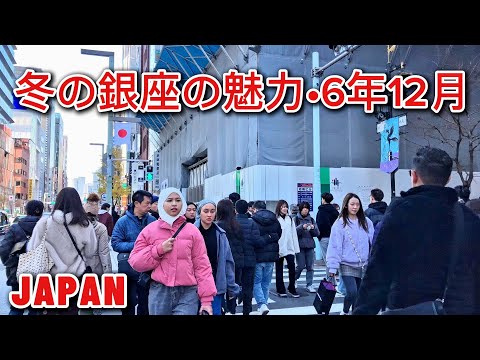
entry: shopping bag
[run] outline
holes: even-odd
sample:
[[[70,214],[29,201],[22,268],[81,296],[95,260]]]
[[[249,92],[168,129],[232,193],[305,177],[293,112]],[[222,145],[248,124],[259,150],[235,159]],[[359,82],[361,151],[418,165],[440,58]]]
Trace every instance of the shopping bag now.
[[[316,293],[313,305],[318,314],[323,314],[328,315],[336,295],[336,290],[334,282],[324,278],[320,283]]]

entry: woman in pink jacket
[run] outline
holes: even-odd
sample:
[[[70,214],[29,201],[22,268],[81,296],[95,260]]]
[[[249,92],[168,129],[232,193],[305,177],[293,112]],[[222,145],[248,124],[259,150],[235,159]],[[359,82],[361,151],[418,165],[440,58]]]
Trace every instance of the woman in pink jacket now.
[[[159,196],[158,203],[159,219],[146,226],[140,233],[128,260],[130,264],[136,271],[145,272],[152,270],[149,294],[149,315],[195,315],[204,311],[212,315],[212,301],[216,293],[216,289],[211,266],[207,254],[205,243],[199,229],[193,224],[187,222],[176,237],[172,238],[174,234],[186,220],[184,215],[187,205],[180,191],[172,187],[162,190]],[[201,305],[199,310],[199,300]]]

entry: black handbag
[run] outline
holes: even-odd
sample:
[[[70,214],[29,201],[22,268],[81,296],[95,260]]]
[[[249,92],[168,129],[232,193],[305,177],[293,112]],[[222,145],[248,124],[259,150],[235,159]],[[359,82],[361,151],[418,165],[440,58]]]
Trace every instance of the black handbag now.
[[[133,269],[129,263],[128,261],[130,253],[118,253],[117,257],[118,265],[118,273],[122,273],[126,274],[128,278],[133,280],[138,281],[139,277],[140,277],[140,273]]]
[[[149,288],[151,280],[151,275],[153,271],[154,270],[152,270],[140,273],[138,279],[137,284],[142,287],[147,288]],[[185,221],[177,230],[172,237],[174,239],[183,228],[186,225],[187,221]]]
[[[455,218],[454,222],[455,226],[454,240],[452,243],[452,254],[449,265],[442,299],[438,299],[431,301],[427,301],[403,308],[393,309],[389,309],[380,313],[380,315],[447,315],[447,314],[444,308],[444,301],[446,297],[449,283],[451,283],[457,258],[459,245],[464,235],[464,218],[463,211],[458,201],[454,206]]]
[[[329,313],[336,295],[335,280],[331,278],[323,279],[320,283],[316,293],[313,305],[318,314],[323,314],[328,315]],[[331,281],[328,279],[332,279]]]

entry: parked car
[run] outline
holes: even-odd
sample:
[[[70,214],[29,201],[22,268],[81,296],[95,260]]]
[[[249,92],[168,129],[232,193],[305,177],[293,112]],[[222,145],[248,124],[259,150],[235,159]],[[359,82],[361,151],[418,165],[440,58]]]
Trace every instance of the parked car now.
[[[5,234],[8,230],[10,226],[9,220],[8,218],[8,214],[2,211],[0,211],[0,235],[5,235]]]

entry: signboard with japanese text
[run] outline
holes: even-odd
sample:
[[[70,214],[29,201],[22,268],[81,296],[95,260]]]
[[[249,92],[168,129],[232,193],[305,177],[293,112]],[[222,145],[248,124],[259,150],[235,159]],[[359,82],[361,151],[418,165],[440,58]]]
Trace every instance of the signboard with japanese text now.
[[[310,211],[314,210],[313,209],[313,183],[297,183],[297,200],[299,205],[302,202],[308,202],[310,205]]]

